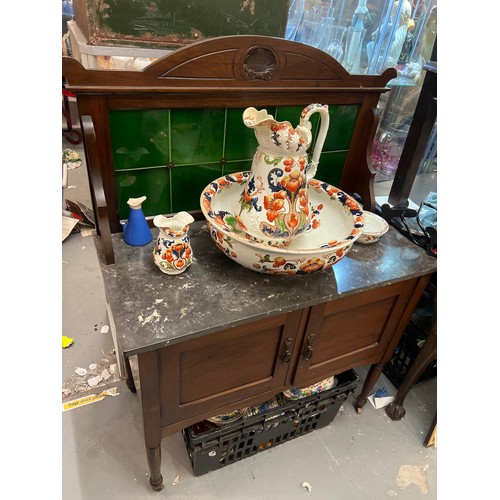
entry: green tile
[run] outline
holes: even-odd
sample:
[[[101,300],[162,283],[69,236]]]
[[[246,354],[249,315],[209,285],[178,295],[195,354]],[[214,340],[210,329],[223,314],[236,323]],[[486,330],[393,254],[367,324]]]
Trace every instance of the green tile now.
[[[200,197],[203,190],[210,182],[222,176],[222,167],[220,163],[213,163],[209,164],[204,164],[188,166],[176,166],[171,170],[172,180],[172,212],[200,210]]]
[[[225,109],[176,109],[171,111],[171,143],[172,161],[174,165],[220,161],[223,154]]]
[[[276,119],[280,122],[285,121],[289,121],[291,125],[295,128],[300,122],[300,117],[303,110],[306,106],[282,106],[277,109],[276,114]],[[311,124],[316,125],[318,120],[317,113],[314,113],[311,118]]]
[[[347,155],[347,152],[331,152],[329,153],[322,153],[319,160],[319,163],[315,178],[337,187],[339,183]]]
[[[147,196],[146,201],[142,204],[143,211],[146,216],[153,216],[159,214],[166,214],[172,212],[171,208],[169,172],[167,168],[160,168],[156,169],[141,169],[133,171],[119,172],[115,174],[117,190],[120,219],[128,219],[129,209],[126,201],[130,198],[137,198],[141,196]]]
[[[166,165],[168,161],[168,110],[111,110],[109,116],[111,140],[115,170],[146,167],[158,165]]]
[[[237,161],[231,162],[227,162],[224,166],[223,171],[223,175],[226,175],[238,172],[247,171],[251,170],[252,162],[252,158],[247,160]]]
[[[329,107],[330,123],[328,133],[323,147],[323,151],[333,151],[349,149],[350,144],[354,127],[360,107],[359,105],[337,105]]]
[[[224,156],[226,160],[239,160],[253,158],[253,157],[258,146],[258,142],[255,136],[254,130],[245,126],[243,122],[243,113],[246,108],[236,108],[232,109],[227,109],[227,118],[226,135],[225,152]],[[257,110],[266,109],[268,113],[274,116],[275,111],[274,107],[258,108]]]

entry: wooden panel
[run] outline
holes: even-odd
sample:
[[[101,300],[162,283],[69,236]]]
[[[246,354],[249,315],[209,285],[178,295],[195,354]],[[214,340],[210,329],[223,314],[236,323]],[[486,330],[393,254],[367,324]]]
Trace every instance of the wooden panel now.
[[[349,367],[380,362],[395,333],[414,286],[416,280],[409,280],[334,301],[316,306],[312,308],[293,382],[295,386],[302,387],[319,379],[333,375]],[[304,355],[309,344],[312,348],[312,356],[306,360]]]
[[[234,80],[233,66],[224,64],[228,58],[235,55],[236,51],[234,48],[228,51],[218,51],[200,56],[199,57],[180,64],[170,69],[163,74],[160,78],[193,78],[198,79],[203,77],[208,78],[227,79]],[[210,76],[206,75],[200,75],[199,70],[199,64],[204,64],[209,66],[212,73]]]
[[[235,404],[253,396],[268,392],[277,393],[284,389],[289,364],[281,364],[280,357],[285,349],[285,339],[292,339],[290,350],[299,348],[295,341],[300,325],[305,326],[301,319],[303,311],[296,311],[289,314],[276,316],[190,341],[165,348],[160,351],[160,368],[162,412],[162,427],[199,414],[209,416],[215,414],[217,409]]]
[[[272,379],[274,372],[275,360],[282,334],[283,325],[279,324],[272,327],[256,331],[249,330],[229,339],[223,337],[218,339],[208,346],[195,347],[180,353],[180,360],[179,364],[181,385],[180,392],[180,404],[187,404],[206,397],[210,398],[224,392],[237,390],[240,386],[267,383]],[[195,383],[203,380],[203,384]]]
[[[397,300],[397,296],[392,296],[372,303],[359,308],[349,309],[334,315],[326,315],[320,328],[318,337],[314,344],[315,353],[314,364],[319,364],[329,360],[357,350],[377,348],[380,344],[389,316]],[[349,335],[353,330],[356,335]]]
[[[285,52],[286,69],[281,79],[290,80],[309,80],[312,73],[319,80],[341,80],[339,73],[322,62],[303,55],[292,52]],[[304,68],[308,68],[306,72]]]

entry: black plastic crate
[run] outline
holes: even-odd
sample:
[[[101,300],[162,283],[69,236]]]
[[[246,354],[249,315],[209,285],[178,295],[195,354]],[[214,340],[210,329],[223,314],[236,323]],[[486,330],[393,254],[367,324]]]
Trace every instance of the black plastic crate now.
[[[418,355],[421,348],[419,344],[427,339],[427,333],[410,321],[398,344],[390,361],[383,367],[383,372],[393,385],[397,388],[399,388],[405,377],[408,371]],[[437,358],[428,366],[412,386],[412,388],[437,376]]]
[[[293,401],[285,401],[282,405],[259,414],[246,417],[220,427],[206,420],[182,430],[194,474],[198,476],[225,466],[325,426],[332,422],[342,404],[358,385],[359,377],[353,369],[336,375],[338,383],[333,388],[308,397]]]

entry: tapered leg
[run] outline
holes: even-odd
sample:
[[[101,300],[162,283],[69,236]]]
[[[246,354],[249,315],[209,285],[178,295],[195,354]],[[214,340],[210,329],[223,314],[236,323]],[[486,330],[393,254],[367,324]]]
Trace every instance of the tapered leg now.
[[[159,377],[158,354],[154,351],[138,354],[141,399],[143,415],[144,434],[149,472],[149,482],[154,491],[159,491],[163,489],[163,479],[161,473],[161,440],[162,436],[161,429],[160,407],[159,394]]]
[[[163,482],[163,478],[161,474],[161,445],[159,445],[154,448],[146,448],[148,465],[150,473],[149,480],[151,486],[153,490],[157,491],[161,491],[164,486]]]
[[[437,340],[434,326],[428,337],[403,380],[401,385],[393,402],[388,405],[385,409],[388,416],[393,420],[401,420],[405,415],[406,411],[403,406],[404,401],[409,391],[415,382],[421,375],[429,365],[429,364],[435,360],[437,352]]]
[[[367,399],[370,392],[373,388],[381,373],[384,365],[383,363],[379,363],[371,366],[371,367],[367,375],[361,391],[356,400],[355,404],[355,408],[357,413],[361,413],[363,407],[366,403],[368,399]]]
[[[434,309],[433,322],[428,334],[427,338],[421,349],[404,378],[393,402],[388,405],[385,409],[388,416],[393,420],[401,420],[405,415],[406,411],[403,405],[405,399],[409,391],[415,382],[422,374],[432,361],[436,360],[437,353],[437,319],[436,288],[431,284],[427,287],[432,296]]]
[[[124,362],[126,374],[126,384],[129,389],[132,393],[136,393],[136,389],[135,384],[134,382],[129,358],[125,357],[124,358]]]

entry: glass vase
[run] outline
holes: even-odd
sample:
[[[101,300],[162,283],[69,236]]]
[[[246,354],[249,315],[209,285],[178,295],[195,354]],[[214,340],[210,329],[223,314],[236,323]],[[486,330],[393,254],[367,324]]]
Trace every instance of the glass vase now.
[[[347,28],[344,26],[337,26],[333,27],[330,33],[328,44],[326,46],[325,51],[337,60],[341,62],[344,54],[343,45],[343,41]]]

